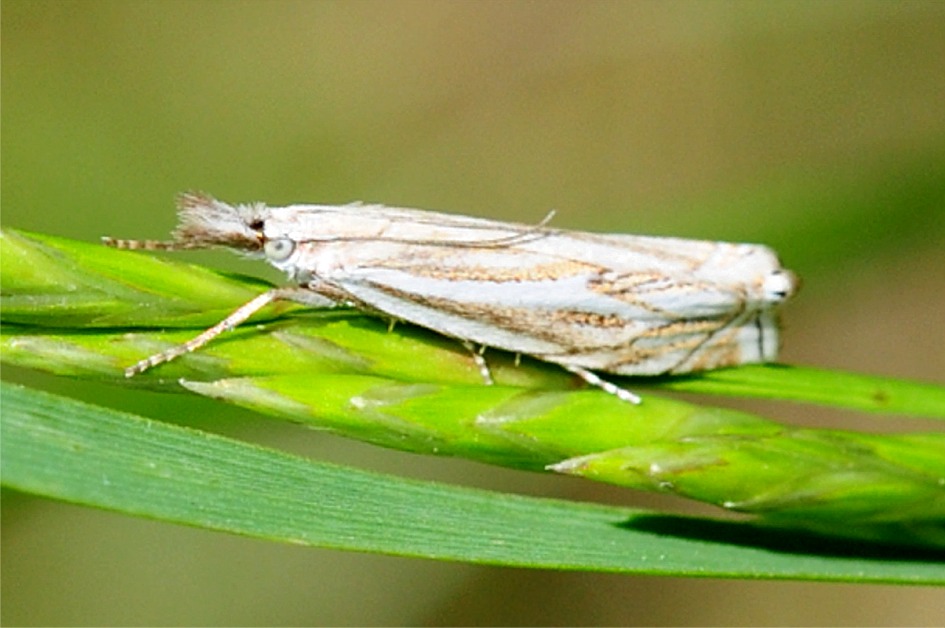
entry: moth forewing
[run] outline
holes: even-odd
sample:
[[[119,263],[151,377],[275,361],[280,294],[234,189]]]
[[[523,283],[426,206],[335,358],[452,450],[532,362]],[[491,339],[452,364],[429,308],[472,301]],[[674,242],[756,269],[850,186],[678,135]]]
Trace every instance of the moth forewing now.
[[[426,211],[370,205],[296,205],[270,208],[260,204],[231,206],[204,195],[188,194],[180,198],[180,224],[167,248],[223,247],[264,255],[271,264],[287,273],[298,287],[274,290],[248,303],[218,325],[184,345],[148,358],[127,370],[130,375],[198,348],[276,298],[321,304],[319,299],[347,303],[422,326],[470,344],[499,348],[559,364],[594,385],[633,403],[640,398],[594,374],[591,370],[626,375],[681,373],[776,359],[778,344],[777,308],[796,291],[794,275],[782,269],[774,253],[765,246],[642,236],[595,234],[511,223]],[[109,241],[113,245],[135,248],[135,241]],[[477,358],[486,378],[485,362]]]

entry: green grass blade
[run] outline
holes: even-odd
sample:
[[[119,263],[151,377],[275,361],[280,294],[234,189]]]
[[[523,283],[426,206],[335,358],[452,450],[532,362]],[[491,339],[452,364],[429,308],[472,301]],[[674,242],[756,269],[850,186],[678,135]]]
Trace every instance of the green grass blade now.
[[[780,399],[840,407],[862,411],[912,415],[945,419],[945,386],[795,365],[747,365],[736,369],[723,369],[707,372],[697,377],[686,377],[667,380],[663,385],[666,389],[699,393],[718,394],[724,390],[727,394],[760,398]]]
[[[308,376],[297,374],[183,383],[193,391],[268,414],[386,446],[421,453],[451,455],[519,468],[551,470],[648,491],[672,493],[730,509],[820,525],[824,520],[844,520],[843,534],[860,535],[859,527],[895,521],[945,521],[945,455],[945,433],[869,435],[850,431],[794,428],[738,411],[696,405],[649,395],[641,406],[633,406],[597,391],[537,392],[508,387],[454,386],[402,383],[370,376],[341,374],[323,375],[316,387]]]
[[[233,277],[148,254],[108,249],[99,245],[7,229],[0,235],[3,341],[3,361],[62,374],[120,379],[122,368],[155,351],[182,342],[267,288],[268,284],[243,277]],[[404,324],[391,334],[383,320],[348,311],[308,311],[299,315],[297,305],[281,304],[266,309],[253,319],[268,324],[260,329],[247,325],[193,354],[133,380],[131,384],[167,387],[167,381],[182,377],[200,379],[309,372],[352,370],[407,381],[442,383],[479,383],[478,369],[456,342]],[[945,387],[849,373],[776,365],[760,365],[715,371],[691,377],[623,380],[634,391],[662,388],[711,394],[775,398],[876,412],[886,412],[945,419]],[[521,368],[500,351],[488,353],[499,384],[561,391],[574,383],[557,368],[527,360]]]
[[[820,528],[826,520],[845,521],[839,533],[870,537],[860,528],[892,523],[941,521],[945,512],[944,434],[870,436],[849,431],[797,429],[740,412],[665,399],[646,388],[642,406],[633,406],[595,389],[570,390],[576,383],[559,368],[530,361],[522,368],[500,352],[491,360],[499,386],[483,387],[475,362],[456,342],[407,325],[390,334],[383,321],[351,311],[261,312],[260,324],[244,326],[195,353],[126,381],[120,367],[191,337],[204,316],[208,325],[261,288],[255,283],[141,255],[41,236],[6,233],[3,242],[3,334],[0,355],[5,363],[136,386],[190,391],[388,447],[463,457],[528,470],[548,469],[644,490],[667,491],[727,508]],[[846,407],[945,416],[942,387],[789,367],[746,367],[652,384],[666,387],[832,403]],[[152,330],[164,313],[169,331]],[[634,380],[634,390],[643,389],[643,380]]]
[[[5,229],[0,234],[0,254],[2,258],[2,306],[4,323],[68,329],[110,328],[131,326],[190,327],[213,324],[234,308],[264,290],[264,283],[245,278],[230,278],[201,267],[167,260],[154,256],[129,254],[100,245]]]
[[[2,446],[3,485],[38,495],[159,520],[301,545],[503,565],[653,574],[936,584],[945,584],[945,556],[938,552],[876,547],[833,541],[826,543],[808,535],[749,524],[657,515],[637,510],[514,496],[390,477],[306,460],[189,429],[172,426],[3,383]]]

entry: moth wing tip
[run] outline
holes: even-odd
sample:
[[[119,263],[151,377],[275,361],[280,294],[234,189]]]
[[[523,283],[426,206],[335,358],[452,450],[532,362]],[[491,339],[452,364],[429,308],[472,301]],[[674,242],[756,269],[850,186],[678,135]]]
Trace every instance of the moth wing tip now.
[[[788,299],[798,292],[800,288],[800,280],[797,274],[790,270],[783,268],[778,268],[765,277],[763,287],[766,299],[775,303],[779,303]]]

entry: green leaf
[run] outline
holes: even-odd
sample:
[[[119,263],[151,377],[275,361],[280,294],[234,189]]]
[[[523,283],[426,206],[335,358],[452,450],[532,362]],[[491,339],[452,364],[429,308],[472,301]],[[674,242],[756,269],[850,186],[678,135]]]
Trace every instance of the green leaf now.
[[[667,381],[662,385],[668,389],[688,392],[726,394],[814,403],[863,411],[910,415],[941,419],[945,418],[945,386],[815,368],[776,364],[772,365],[748,365],[734,369],[721,369],[704,373],[696,377],[682,377]]]
[[[23,233],[5,229],[0,234],[3,271],[2,322],[49,327],[109,328],[128,325],[172,327],[212,324],[238,305],[258,294],[264,284],[248,278],[230,278],[197,266],[172,262],[154,256],[132,255],[104,247],[50,236]]]
[[[167,521],[293,544],[482,563],[548,568],[715,577],[796,578],[858,582],[945,583],[945,564],[941,553],[822,541],[809,535],[750,524],[658,515],[638,510],[515,496],[409,480],[322,464],[189,429],[172,426],[3,383],[2,446],[2,478],[5,486],[57,499]]]
[[[127,381],[121,371],[125,365],[186,340],[262,290],[257,283],[143,255],[41,236],[6,232],[3,236],[3,334],[0,356],[4,362],[74,376],[171,391],[186,390],[384,446],[425,453],[458,456],[521,469],[555,471],[644,490],[672,493],[738,511],[760,514],[786,525],[822,530],[841,520],[834,533],[861,538],[884,537],[884,526],[917,524],[933,530],[945,517],[944,433],[873,436],[849,431],[800,429],[737,411],[667,399],[649,389],[683,389],[720,394],[744,394],[945,418],[945,389],[938,386],[776,365],[739,368],[683,378],[637,379],[627,385],[644,393],[644,404],[635,407],[595,389],[572,390],[577,382],[557,367],[528,360],[519,367],[508,354],[488,354],[498,385],[483,387],[476,363],[456,342],[405,324],[390,334],[384,322],[351,310],[268,309],[259,314],[256,325],[245,325],[192,354]]]
[[[6,229],[0,232],[0,251],[3,291],[0,303],[4,328],[3,361],[66,375],[104,375],[117,380],[121,369],[154,352],[188,340],[270,286],[253,278],[235,277],[137,252],[116,250],[93,244]],[[243,326],[194,353],[134,379],[130,383],[168,389],[168,380],[290,374],[353,371],[405,381],[480,384],[479,370],[457,342],[409,325],[399,325],[396,334],[388,333],[385,321],[350,310],[305,310],[294,304],[272,304],[253,318],[262,327]],[[779,365],[752,365],[675,378],[621,378],[634,391],[655,388],[712,394],[784,399],[875,412],[886,412],[945,419],[945,386],[803,367]],[[501,351],[487,353],[498,383],[518,387],[565,390],[574,383],[560,368],[526,359],[521,366]]]

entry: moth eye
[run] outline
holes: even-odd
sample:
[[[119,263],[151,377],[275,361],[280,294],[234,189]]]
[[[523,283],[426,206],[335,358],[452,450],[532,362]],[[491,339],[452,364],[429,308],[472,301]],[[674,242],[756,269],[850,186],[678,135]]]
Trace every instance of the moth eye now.
[[[278,239],[266,240],[264,247],[264,251],[266,255],[270,260],[278,262],[286,260],[295,251],[295,244],[292,240],[285,238],[276,238]]]

